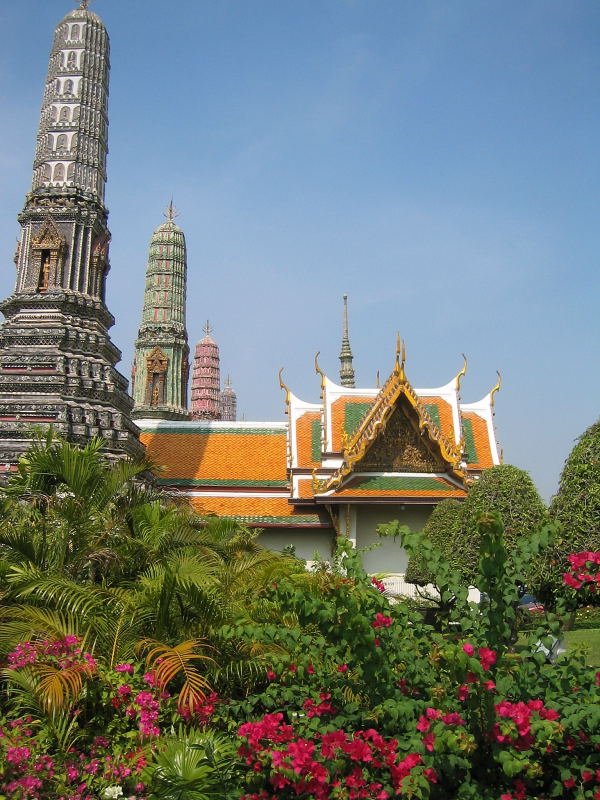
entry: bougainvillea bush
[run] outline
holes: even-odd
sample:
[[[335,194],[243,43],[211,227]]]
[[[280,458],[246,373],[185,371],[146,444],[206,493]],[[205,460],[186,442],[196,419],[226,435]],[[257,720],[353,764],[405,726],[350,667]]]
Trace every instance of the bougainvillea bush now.
[[[332,570],[293,574],[268,585],[250,602],[247,618],[213,631],[214,663],[206,661],[203,700],[182,701],[182,678],[164,673],[162,657],[155,658],[152,669],[136,659],[109,667],[77,638],[22,643],[9,654],[5,668],[0,743],[0,797],[87,800],[111,797],[246,800],[412,797],[437,799],[532,800],[555,797],[600,799],[600,672],[586,667],[582,654],[572,653],[551,666],[539,645],[549,646],[575,593],[597,585],[597,554],[575,554],[565,569],[565,604],[540,620],[519,652],[512,646],[518,584],[529,563],[552,538],[553,528],[545,528],[510,556],[503,545],[500,521],[492,515],[482,519],[479,587],[490,599],[481,608],[468,603],[459,579],[440,555],[428,550],[428,558],[444,597],[444,618],[433,628],[413,606],[389,598],[382,583],[363,572],[359,553],[342,541]],[[51,697],[56,711],[31,703],[31,698]],[[43,680],[54,687],[55,694],[38,691]],[[405,537],[404,547],[421,547],[422,543]],[[227,653],[227,669],[218,666]],[[393,523],[386,533],[396,535]]]
[[[555,532],[549,527],[521,547],[513,559],[504,548],[499,520],[491,515],[481,523],[482,559],[478,584],[490,601],[480,608],[470,606],[450,567],[433,558],[439,585],[455,597],[445,626],[439,634],[405,603],[390,603],[378,582],[364,575],[357,552],[347,549],[344,574],[320,575],[315,581],[295,579],[271,587],[270,597],[287,611],[287,625],[242,626],[225,632],[234,638],[246,636],[271,654],[264,688],[221,706],[212,724],[227,726],[241,738],[240,754],[246,765],[245,796],[249,800],[301,797],[384,798],[398,796],[425,798],[493,798],[499,800],[560,797],[600,798],[600,673],[586,667],[582,655],[572,654],[553,666],[548,664],[539,644],[551,645],[551,634],[559,633],[560,615],[549,615],[540,622],[519,654],[510,647],[520,575]]]

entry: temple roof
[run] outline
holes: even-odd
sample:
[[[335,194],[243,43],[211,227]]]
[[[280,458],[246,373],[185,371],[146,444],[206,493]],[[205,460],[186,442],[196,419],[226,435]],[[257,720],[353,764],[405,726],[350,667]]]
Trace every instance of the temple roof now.
[[[465,497],[468,482],[482,470],[500,462],[493,421],[493,396],[499,385],[481,400],[469,405],[460,402],[460,386],[467,369],[466,357],[459,373],[447,383],[433,388],[413,388],[405,374],[405,348],[399,341],[395,366],[383,387],[350,388],[337,384],[321,371],[316,357],[315,368],[321,382],[321,403],[310,403],[300,399],[285,386],[287,411],[290,425],[289,442],[289,466],[292,472],[292,496],[305,503],[312,497],[318,502],[340,498],[396,497],[400,502],[444,496]],[[375,478],[368,488],[353,479],[359,473],[371,474]],[[428,478],[422,477],[418,489],[413,477],[424,470]],[[384,473],[387,481],[379,480]]]

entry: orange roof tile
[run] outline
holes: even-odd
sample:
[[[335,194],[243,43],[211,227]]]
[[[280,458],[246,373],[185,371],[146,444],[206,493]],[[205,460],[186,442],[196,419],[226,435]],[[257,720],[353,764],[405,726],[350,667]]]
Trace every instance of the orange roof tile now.
[[[319,513],[307,514],[302,511],[298,513],[285,497],[279,498],[202,496],[189,498],[189,501],[198,514],[204,515],[215,514],[258,525],[270,525],[282,527],[300,526],[307,527],[331,527],[331,524],[324,515]]]
[[[320,461],[321,445],[320,441],[321,435],[321,416],[320,412],[306,412],[296,420],[296,441],[297,463],[298,467],[305,468],[312,468],[320,465]],[[316,455],[314,437],[314,423],[318,424],[318,456],[315,461],[314,455]]]
[[[374,401],[374,397],[353,397],[340,397],[332,403],[331,411],[332,429],[331,433],[332,447],[333,452],[342,452],[342,433],[344,430],[350,435],[364,414]],[[352,419],[353,406],[359,405],[363,408],[356,409],[356,420]]]
[[[463,432],[465,439],[465,444],[468,460],[468,469],[485,469],[490,468],[494,465],[487,424],[485,420],[477,414],[472,412],[461,412],[463,423]]]
[[[310,498],[314,496],[314,492],[312,484],[312,478],[298,480],[298,497],[303,498]]]
[[[201,480],[224,480],[238,482],[273,482],[280,484],[287,481],[287,443],[285,430],[278,429],[270,430],[259,430],[255,432],[244,431],[230,432],[207,430],[176,432],[144,431],[140,438],[145,446],[148,457],[158,466],[164,468],[158,475],[163,482],[169,479]]]
[[[452,443],[456,442],[452,410],[451,406],[447,401],[440,397],[434,396],[420,396],[421,402],[440,429],[441,433],[449,439]]]

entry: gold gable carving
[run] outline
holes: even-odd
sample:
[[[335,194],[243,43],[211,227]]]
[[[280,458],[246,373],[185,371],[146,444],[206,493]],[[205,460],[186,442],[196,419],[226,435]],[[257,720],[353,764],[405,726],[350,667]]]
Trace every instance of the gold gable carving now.
[[[418,419],[413,423],[408,415],[417,417],[410,408],[406,408],[406,403],[398,402],[384,429],[374,440],[357,466],[363,472],[445,472],[446,464],[440,459],[435,457],[425,441],[425,436],[418,429]]]
[[[37,237],[32,238],[32,246],[34,250],[39,250],[62,251],[65,245],[65,240],[58,231],[52,219],[47,218]]]
[[[150,376],[153,373],[161,373],[166,371],[168,364],[168,359],[159,346],[155,346],[147,357],[147,371]]]

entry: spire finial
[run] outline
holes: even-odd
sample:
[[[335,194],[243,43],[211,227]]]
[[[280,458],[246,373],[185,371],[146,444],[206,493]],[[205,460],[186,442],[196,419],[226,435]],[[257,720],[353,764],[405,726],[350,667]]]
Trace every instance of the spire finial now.
[[[80,0],[80,3],[79,8],[82,10],[84,10],[88,8],[90,1],[91,0]]]
[[[213,329],[210,325],[209,321],[208,319],[203,327],[203,332],[204,332],[206,336],[208,336],[212,333]]]
[[[171,200],[164,213],[164,215],[169,222],[173,222],[173,221],[179,214],[179,213],[173,204],[173,197]]]
[[[376,377],[376,388],[380,389],[380,372],[381,371],[377,370]]]
[[[340,370],[340,379],[343,386],[355,388],[355,375],[353,367],[353,357],[349,342],[348,325],[347,294],[343,294],[343,301],[344,305],[343,310],[343,325],[342,346],[339,358],[341,363]]]

